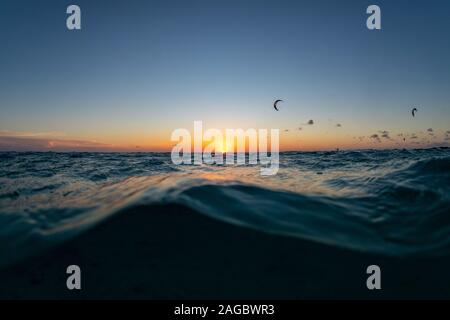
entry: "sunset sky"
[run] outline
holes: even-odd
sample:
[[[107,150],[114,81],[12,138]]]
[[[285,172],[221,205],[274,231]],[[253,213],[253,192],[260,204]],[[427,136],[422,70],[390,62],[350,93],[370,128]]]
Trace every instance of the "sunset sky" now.
[[[202,120],[206,128],[279,128],[281,150],[310,150],[342,148],[365,148],[449,146],[450,135],[450,1],[398,1],[330,0],[288,1],[284,0],[122,1],[30,1],[0,1],[0,150],[21,150],[170,151],[170,133],[177,128],[193,129],[194,120]],[[82,31],[69,31],[66,27],[66,7],[78,3],[82,12]],[[371,31],[366,28],[366,8],[372,4],[380,5],[382,12],[382,31]],[[283,99],[280,112],[276,112],[271,105],[275,99]],[[413,106],[419,109],[416,118],[410,114]]]

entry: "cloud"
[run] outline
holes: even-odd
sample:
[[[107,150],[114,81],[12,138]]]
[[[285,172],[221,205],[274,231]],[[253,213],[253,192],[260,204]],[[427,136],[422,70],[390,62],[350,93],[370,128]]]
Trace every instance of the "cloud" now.
[[[412,134],[410,137],[410,139],[418,139],[418,136],[416,134]]]
[[[66,139],[52,137],[52,135],[64,135],[60,133],[46,133],[18,132],[2,131],[0,134],[0,150],[7,151],[108,151],[115,147],[110,144],[100,143],[102,142],[84,140]]]
[[[389,132],[385,130],[383,131],[379,131],[379,132],[381,135],[381,137],[386,139],[391,140],[391,137],[389,136]]]
[[[0,137],[7,137],[28,138],[40,138],[38,137],[45,138],[43,137],[51,138],[49,137],[56,138],[60,138],[65,136],[65,133],[61,132],[54,131],[48,132],[32,132],[16,131],[0,130]]]
[[[374,134],[370,136],[370,138],[376,140],[379,144],[381,141],[381,140],[378,134]]]

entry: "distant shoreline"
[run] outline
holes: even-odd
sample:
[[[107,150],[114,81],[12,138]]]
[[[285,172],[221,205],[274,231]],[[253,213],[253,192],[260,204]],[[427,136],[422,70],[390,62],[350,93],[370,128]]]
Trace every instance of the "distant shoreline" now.
[[[40,150],[32,151],[34,150],[0,150],[0,153],[98,153],[104,154],[113,153],[111,154],[120,153],[143,153],[147,154],[149,153],[168,154],[172,153],[169,151],[101,151],[97,150],[93,151],[56,151],[50,150],[46,151]],[[450,146],[435,146],[437,147],[417,148],[386,148],[378,149],[374,148],[370,149],[339,149],[339,152],[362,151],[362,152],[373,151],[392,151],[399,150],[397,151],[410,150],[421,150],[444,149],[450,149]],[[322,150],[316,150],[312,151],[308,150],[292,150],[280,151],[280,153],[307,153],[330,152],[336,152],[336,149],[324,149]]]

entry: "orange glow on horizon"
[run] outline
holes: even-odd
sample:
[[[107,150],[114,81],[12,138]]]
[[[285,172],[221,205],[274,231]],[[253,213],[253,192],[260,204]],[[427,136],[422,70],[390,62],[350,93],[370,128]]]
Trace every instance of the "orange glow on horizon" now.
[[[170,141],[172,131],[167,129],[148,132],[137,130],[133,132],[120,132],[108,133],[104,131],[100,133],[86,132],[82,135],[53,133],[43,134],[38,134],[19,132],[7,132],[3,134],[3,141],[0,140],[0,147],[5,146],[13,149],[16,144],[19,150],[27,150],[25,149],[48,151],[89,151],[112,152],[170,152],[179,141]],[[347,131],[342,130],[329,132],[319,131],[315,128],[308,128],[301,131],[290,131],[280,132],[279,139],[279,151],[318,151],[322,150],[371,149],[402,148],[416,148],[427,147],[426,134],[417,134],[418,138],[414,140],[410,139],[403,140],[407,134],[399,136],[392,131],[390,139],[372,139],[367,133],[362,140],[363,134],[355,130]],[[235,151],[235,145],[227,146],[225,133],[223,141],[203,140],[203,149],[208,146],[218,152],[224,153]],[[437,143],[443,139],[439,138],[430,143]],[[436,130],[436,134],[445,134]],[[246,145],[248,149],[248,139]],[[270,141],[268,145],[270,151]]]

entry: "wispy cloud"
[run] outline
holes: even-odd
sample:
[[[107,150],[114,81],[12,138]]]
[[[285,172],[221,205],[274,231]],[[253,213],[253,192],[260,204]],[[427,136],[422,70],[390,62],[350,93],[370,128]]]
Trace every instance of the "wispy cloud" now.
[[[449,141],[450,139],[450,130],[448,130],[445,132],[444,139],[445,141]]]
[[[379,143],[381,142],[381,140],[378,134],[374,134],[369,137]]]
[[[381,135],[381,137],[386,139],[391,140],[391,138],[388,131],[384,130],[383,131],[379,131],[379,132]]]
[[[110,150],[114,148],[114,145],[94,141],[70,139],[64,139],[65,134],[60,132],[22,132],[0,131],[0,150],[7,151],[95,151]]]
[[[50,137],[55,138],[61,138],[66,136],[66,134],[62,132],[53,131],[49,132],[36,132],[18,131],[0,130],[0,137],[7,137],[28,138],[36,138],[41,137],[41,138],[45,137],[50,138]]]

